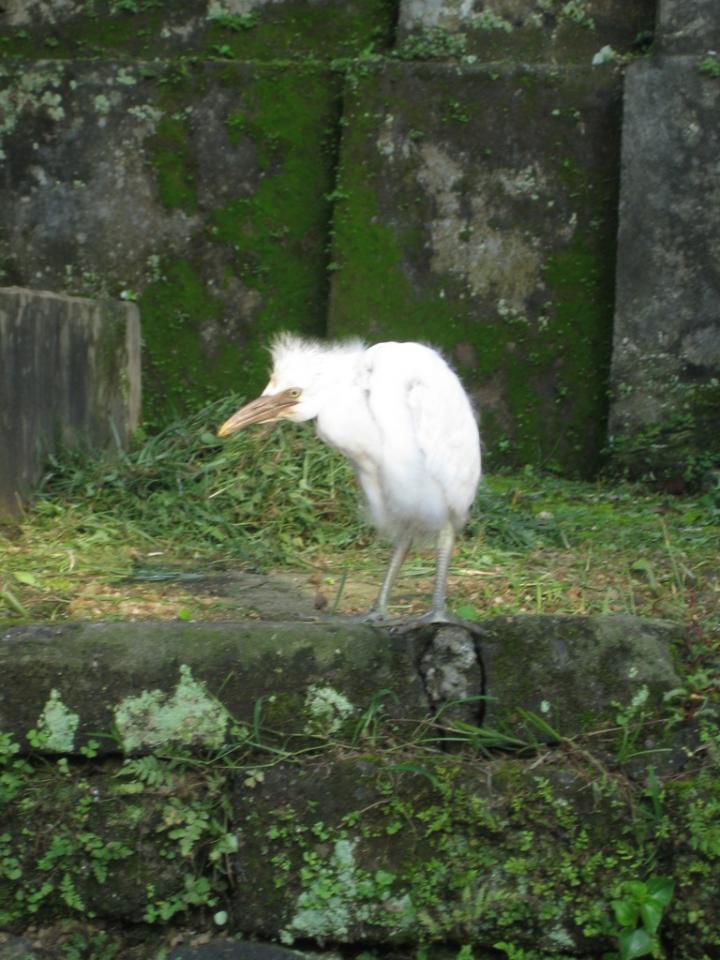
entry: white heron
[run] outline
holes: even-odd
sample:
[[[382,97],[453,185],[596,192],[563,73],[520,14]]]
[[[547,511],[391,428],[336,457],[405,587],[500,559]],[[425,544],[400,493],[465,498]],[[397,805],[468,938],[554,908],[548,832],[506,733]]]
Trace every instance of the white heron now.
[[[389,564],[375,605],[364,619],[375,621],[388,620],[388,601],[395,578],[413,542],[431,537],[437,543],[437,568],[431,610],[420,621],[437,622],[450,620],[446,610],[447,576],[456,533],[464,526],[481,476],[481,459],[479,433],[471,403],[457,376],[436,350],[415,342],[384,342],[368,347],[358,340],[327,344],[287,334],[278,335],[271,346],[272,376],[263,394],[234,413],[217,431],[224,438],[249,425],[286,420],[297,422],[315,420],[318,437],[350,459],[366,500],[371,521],[394,544]]]

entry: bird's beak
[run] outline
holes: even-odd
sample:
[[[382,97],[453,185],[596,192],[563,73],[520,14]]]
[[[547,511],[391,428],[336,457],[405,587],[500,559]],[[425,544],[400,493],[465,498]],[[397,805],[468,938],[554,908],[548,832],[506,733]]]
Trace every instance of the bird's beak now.
[[[286,390],[273,395],[262,395],[244,406],[237,411],[221,425],[217,432],[219,437],[228,437],[243,428],[252,424],[273,422],[279,420],[288,413],[289,409],[297,404],[297,392],[292,390]]]

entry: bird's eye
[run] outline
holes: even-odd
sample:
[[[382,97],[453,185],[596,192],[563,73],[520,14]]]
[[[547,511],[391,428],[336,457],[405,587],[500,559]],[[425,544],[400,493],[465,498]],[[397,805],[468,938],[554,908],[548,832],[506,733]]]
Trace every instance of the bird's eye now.
[[[301,394],[301,390],[298,388],[291,388],[288,392],[289,397],[293,399],[299,398]]]

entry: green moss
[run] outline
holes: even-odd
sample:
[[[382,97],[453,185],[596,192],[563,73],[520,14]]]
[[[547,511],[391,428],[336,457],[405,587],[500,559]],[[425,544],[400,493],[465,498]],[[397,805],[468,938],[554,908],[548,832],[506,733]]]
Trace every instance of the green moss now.
[[[184,116],[166,116],[162,118],[157,126],[156,133],[149,141],[150,159],[156,169],[160,200],[167,209],[181,209],[192,215],[197,209],[197,199],[188,141],[188,125]]]
[[[564,412],[564,430],[572,451],[570,457],[575,471],[586,476],[595,472],[599,463],[601,439],[607,419],[607,378],[609,373],[613,303],[612,298],[612,268],[609,262],[609,252],[596,235],[576,233],[568,247],[548,259],[544,271],[544,277],[549,289],[555,296],[555,321],[547,336],[549,351],[560,355],[561,360],[555,385],[555,402],[562,405]],[[583,442],[588,430],[588,424],[595,424],[596,441],[592,459],[587,460],[588,450]]]
[[[351,0],[334,4],[314,7],[304,2],[290,0],[280,5],[267,5],[253,14],[253,18],[243,25],[221,16],[210,19],[205,51],[234,58],[263,60],[352,56],[359,54],[370,45],[382,50],[390,45],[395,12],[393,0]]]
[[[219,360],[210,365],[198,349],[198,334],[204,325],[211,323],[221,315],[221,304],[208,292],[196,267],[186,259],[173,262],[163,262],[161,279],[149,285],[138,300],[142,318],[144,343],[145,415],[152,422],[161,422],[174,412],[190,409],[220,390],[238,389],[232,371],[222,367]]]
[[[77,14],[53,23],[30,23],[25,27],[0,29],[0,54],[41,59],[54,58],[77,58],[118,54],[145,58],[199,54],[205,57],[250,60],[325,58],[356,55],[372,44],[383,50],[390,45],[394,19],[394,3],[389,0],[340,0],[333,4],[316,7],[300,0],[291,0],[282,4],[269,4],[249,15],[236,15],[232,5],[216,0],[208,4],[205,17],[194,0],[123,0],[94,0]]]
[[[267,357],[264,349],[271,331],[286,327],[312,334],[322,333],[327,284],[323,260],[318,254],[328,233],[330,208],[326,198],[331,187],[330,170],[334,146],[335,90],[326,73],[307,70],[294,74],[269,72],[259,76],[245,95],[245,111],[232,111],[226,123],[232,140],[250,137],[257,151],[261,180],[252,197],[238,199],[210,213],[213,241],[233,247],[235,270],[244,285],[260,293],[260,306],[255,320],[257,340],[244,356],[243,369],[250,393],[260,388],[266,379]]]
[[[145,342],[146,412],[151,421],[162,420],[228,392],[240,390],[248,396],[262,388],[267,379],[267,341],[274,330],[289,327],[311,334],[322,333],[327,289],[324,251],[329,230],[329,202],[338,106],[337,79],[326,71],[304,66],[293,71],[267,67],[251,70],[231,65],[210,71],[186,68],[164,76],[159,101],[165,113],[150,144],[160,199],[167,208],[203,217],[202,248],[180,260],[162,259],[153,268],[153,277],[139,298]],[[256,167],[247,161],[247,177],[256,183],[219,205],[198,210],[195,163],[202,161],[189,149],[189,110],[210,84],[231,93],[223,123],[229,146],[256,157]],[[253,328],[251,338],[238,337],[232,303],[239,294],[245,296],[244,321]],[[211,285],[208,281],[208,263],[213,265]]]

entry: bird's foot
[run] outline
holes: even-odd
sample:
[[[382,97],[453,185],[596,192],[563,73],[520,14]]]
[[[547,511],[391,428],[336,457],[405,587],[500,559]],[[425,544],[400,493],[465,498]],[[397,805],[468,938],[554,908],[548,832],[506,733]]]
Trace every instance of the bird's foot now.
[[[383,625],[395,628],[398,632],[403,633],[427,626],[457,626],[479,636],[483,635],[487,632],[476,623],[458,617],[448,612],[444,609],[432,609],[426,613],[418,616],[388,620]]]
[[[392,622],[392,618],[389,617],[386,612],[374,608],[364,613],[352,614],[338,614],[332,615],[332,619],[336,620],[340,619],[346,622],[355,623],[363,623],[373,625],[385,626]]]
[[[479,624],[457,617],[443,609],[437,610],[432,609],[423,615],[404,617],[390,617],[386,612],[374,608],[366,613],[343,615],[333,615],[330,619],[335,621],[339,619],[345,622],[366,624],[392,630],[402,634],[428,626],[455,625],[479,636],[483,635],[487,632]]]

